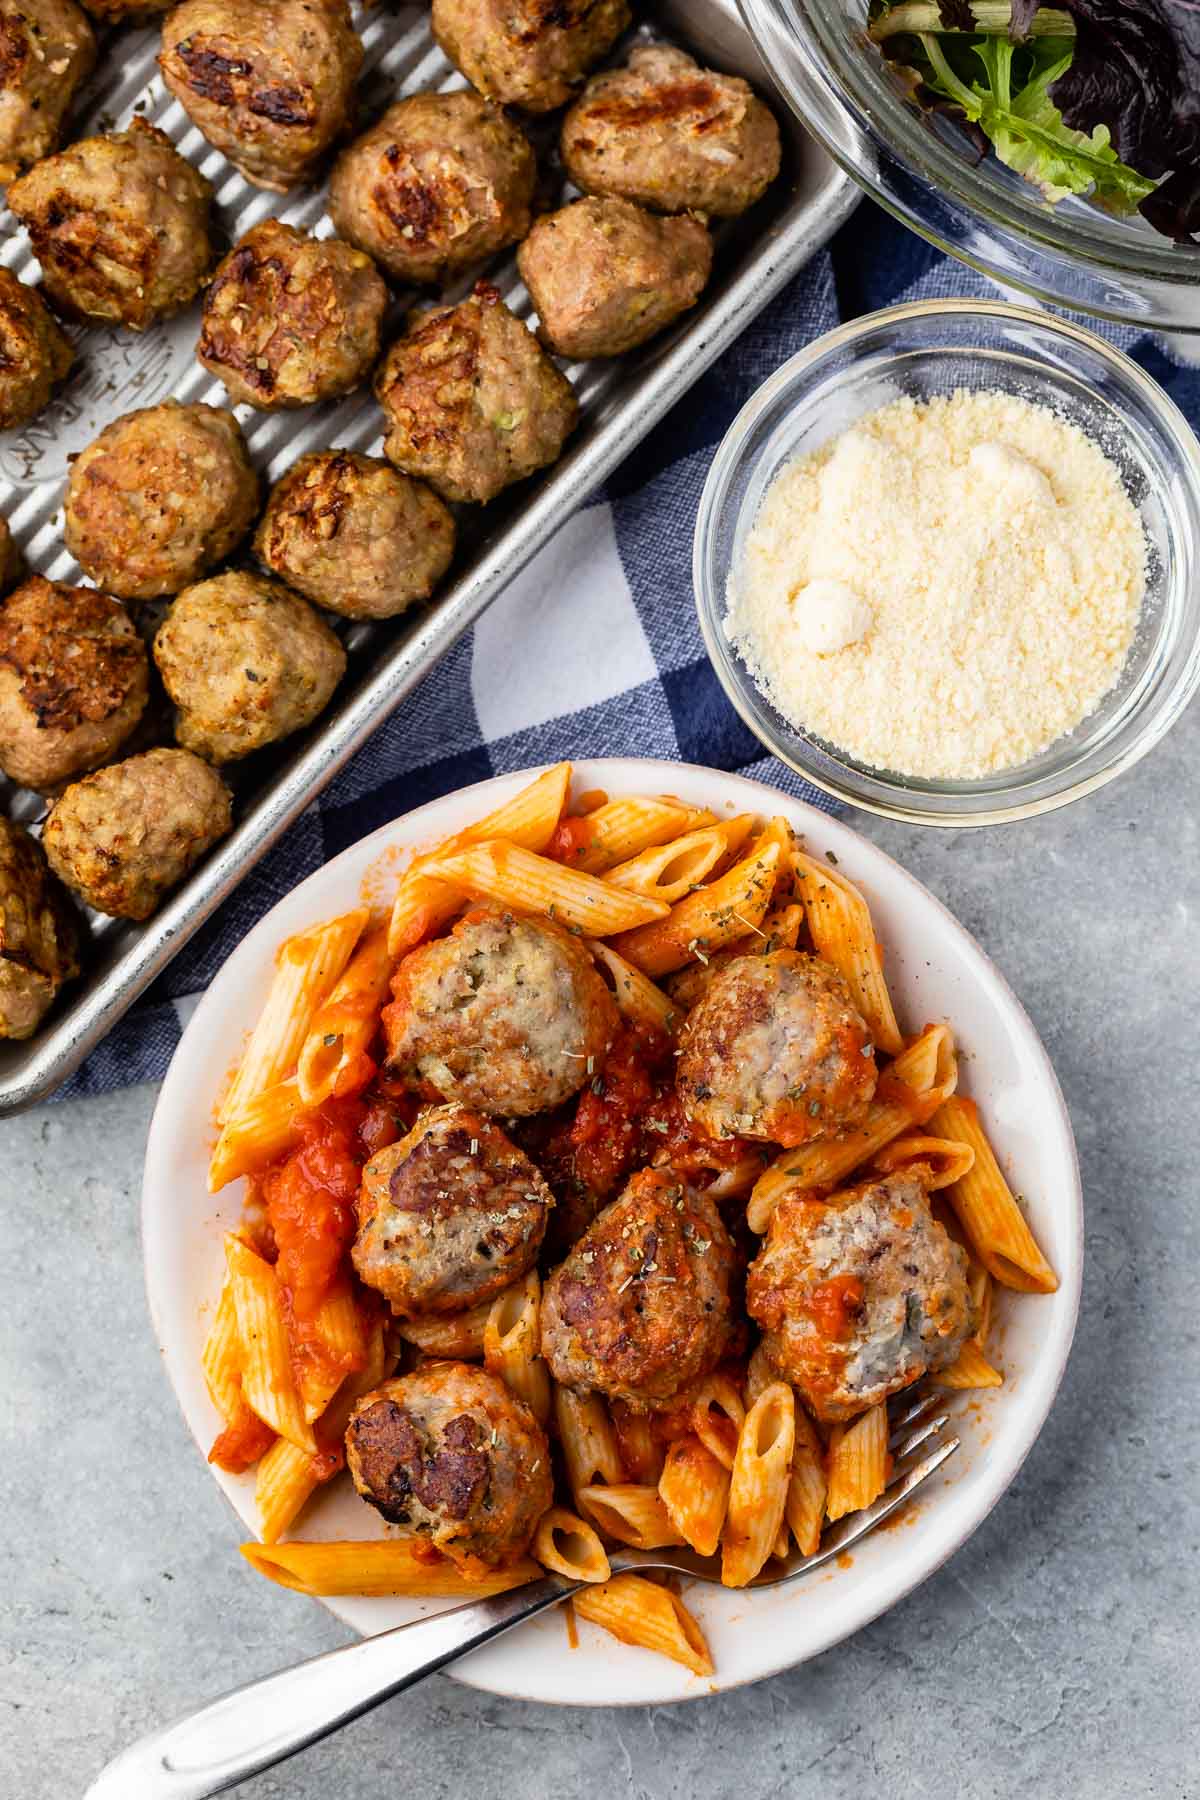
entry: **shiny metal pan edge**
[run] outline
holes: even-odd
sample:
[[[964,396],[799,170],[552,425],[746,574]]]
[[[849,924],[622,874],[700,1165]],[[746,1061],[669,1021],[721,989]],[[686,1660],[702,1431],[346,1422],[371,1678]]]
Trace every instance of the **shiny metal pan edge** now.
[[[279,837],[565,521],[785,285],[827,242],[858,201],[853,183],[801,132],[770,82],[732,0],[663,0],[647,10],[654,35],[673,40],[718,66],[746,76],[770,94],[788,146],[784,177],[751,214],[720,232],[714,281],[695,310],[672,332],[621,362],[569,366],[583,405],[583,423],[559,463],[486,509],[474,530],[464,530],[462,551],[446,587],[408,622],[350,629],[351,670],[340,695],[317,723],[264,769],[237,771],[238,822],[233,832],[145,924],[95,919],[83,977],[67,988],[37,1034],[29,1041],[0,1043],[0,1114],[16,1112],[44,1098],[68,1077]],[[220,224],[231,239],[270,213],[311,229],[321,217],[322,194],[266,195],[250,187],[191,128],[152,70],[157,32],[141,32],[130,41],[137,47],[93,87],[83,115],[83,130],[113,118],[123,124],[133,106],[164,129],[217,186]],[[133,366],[128,388],[90,417],[103,393],[70,400],[64,435],[75,451],[117,414],[168,396],[227,405],[224,389],[191,359],[197,319],[192,308],[168,345],[120,334]],[[295,413],[262,415],[238,406],[253,459],[268,483],[305,451],[334,443],[374,451],[381,440],[379,412],[368,394]],[[412,8],[389,14],[382,6],[358,16],[368,50],[366,91],[386,94],[459,84]],[[63,478],[14,464],[0,437],[0,503],[31,566],[57,579],[79,579],[76,566],[57,540]],[[510,260],[488,273],[523,317],[531,312]],[[0,261],[31,278],[37,271],[27,246],[6,234]],[[3,799],[11,815],[34,822],[41,803],[9,788]],[[155,369],[177,372],[166,386],[150,387]]]

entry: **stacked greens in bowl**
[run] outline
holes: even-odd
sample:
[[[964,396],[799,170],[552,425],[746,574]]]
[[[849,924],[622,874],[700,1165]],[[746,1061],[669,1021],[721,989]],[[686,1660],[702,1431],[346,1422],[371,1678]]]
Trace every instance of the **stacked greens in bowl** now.
[[[1039,188],[1050,202],[1078,194],[1119,215],[1140,212],[1159,232],[1180,242],[1196,242],[1200,229],[1200,0],[1063,0],[1052,6],[1028,0],[871,0],[870,35],[923,109],[950,113],[987,150]]]

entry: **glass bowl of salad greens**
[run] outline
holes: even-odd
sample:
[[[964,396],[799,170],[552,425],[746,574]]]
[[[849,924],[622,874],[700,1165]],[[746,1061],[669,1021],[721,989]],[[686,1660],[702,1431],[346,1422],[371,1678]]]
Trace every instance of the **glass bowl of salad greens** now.
[[[765,61],[801,120],[867,191],[920,234],[996,279],[1051,302],[1114,320],[1174,331],[1200,332],[1200,5],[1184,0],[941,0],[738,0]]]

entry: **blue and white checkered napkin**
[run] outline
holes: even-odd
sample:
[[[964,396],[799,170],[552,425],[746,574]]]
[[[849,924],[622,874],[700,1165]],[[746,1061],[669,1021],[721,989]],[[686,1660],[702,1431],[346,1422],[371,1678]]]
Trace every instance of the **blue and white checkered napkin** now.
[[[992,292],[980,277],[937,252],[869,205],[863,205],[833,245],[792,282],[623,465],[601,493],[590,496],[545,549],[299,820],[64,1088],[62,1095],[89,1094],[162,1076],[197,997],[251,926],[297,883],[352,842],[428,800],[495,774],[565,758],[632,753],[690,761],[755,775],[832,811],[832,803],[763,752],[727,702],[706,659],[691,596],[691,541],[699,495],[716,445],[745,400],[787,357],[839,321],[901,300]],[[1128,329],[1103,328],[1158,378],[1195,423],[1200,423],[1200,371],[1173,362],[1160,341]]]

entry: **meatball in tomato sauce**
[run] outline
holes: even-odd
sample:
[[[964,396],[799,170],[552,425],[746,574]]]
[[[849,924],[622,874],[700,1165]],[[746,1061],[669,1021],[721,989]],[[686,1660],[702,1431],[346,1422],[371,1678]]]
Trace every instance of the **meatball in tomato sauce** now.
[[[632,1177],[621,1196],[601,1212],[545,1286],[542,1309],[542,1352],[555,1378],[566,1387],[598,1391],[642,1411],[666,1406],[682,1387],[712,1371],[724,1354],[731,1332],[730,1287],[734,1263],[733,1247],[713,1202],[669,1168],[643,1170]]]
[[[582,944],[545,920],[477,909],[458,922],[449,936],[421,946],[404,958],[393,980],[393,1003],[382,1012],[391,1076],[491,1114],[518,1117],[545,1111],[572,1097],[600,1068],[619,1024],[615,1003]]]
[[[477,1367],[455,1362],[440,1362],[385,1383],[356,1403],[345,1439],[348,1468],[358,1492],[406,1537],[422,1538],[458,1562],[474,1560],[498,1566],[526,1550],[538,1520],[552,1502],[549,1444],[531,1412],[498,1378]]]
[[[360,1278],[387,1298],[394,1314],[405,1317],[462,1311],[493,1296],[527,1271],[535,1261],[554,1199],[539,1171],[486,1114],[457,1104],[430,1108],[403,1139],[377,1153],[365,1167],[358,1205],[359,1227],[351,1255]]]
[[[765,1244],[750,1268],[747,1283],[747,1309],[763,1330],[763,1346],[774,1371],[796,1388],[815,1417],[832,1423],[849,1419],[922,1377],[951,1364],[976,1325],[968,1287],[966,1253],[933,1217],[919,1172],[906,1171],[861,1182],[821,1202],[805,1192],[783,1198],[772,1218]]]
[[[712,980],[682,1027],[677,1072],[678,1090],[688,1118],[715,1136],[750,1136],[790,1147],[836,1136],[862,1118],[874,1095],[877,1077],[870,1034],[840,974],[822,959],[783,948],[767,955],[734,958]]]

